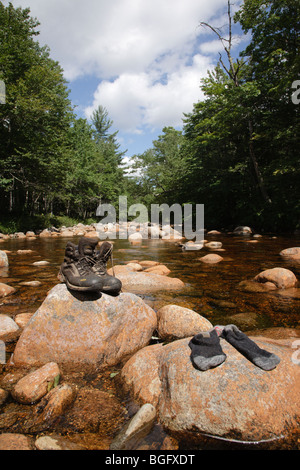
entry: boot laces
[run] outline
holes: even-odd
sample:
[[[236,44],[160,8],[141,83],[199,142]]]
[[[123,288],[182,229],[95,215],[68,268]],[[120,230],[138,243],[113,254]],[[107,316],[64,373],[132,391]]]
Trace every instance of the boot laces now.
[[[107,261],[108,261],[110,257],[112,260],[112,247],[110,247],[104,255],[100,256],[99,254],[97,255],[95,260],[94,261],[94,266],[93,270],[98,274],[106,274],[107,265]]]
[[[78,271],[81,276],[84,275],[89,274],[91,270],[91,267],[95,264],[95,260],[92,258],[88,256],[83,256],[78,260],[77,267]]]

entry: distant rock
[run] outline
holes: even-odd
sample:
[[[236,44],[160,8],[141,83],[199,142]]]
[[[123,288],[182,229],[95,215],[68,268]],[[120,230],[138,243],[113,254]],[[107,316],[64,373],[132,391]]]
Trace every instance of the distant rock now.
[[[34,262],[33,265],[36,266],[45,266],[49,264],[50,264],[50,262],[45,260],[41,260],[41,261]]]
[[[51,231],[47,229],[45,229],[41,231],[39,235],[40,238],[46,238],[51,237]]]
[[[258,282],[263,283],[269,282],[274,284],[278,289],[285,289],[296,286],[298,281],[296,277],[293,272],[289,270],[284,268],[277,267],[275,268],[269,269],[262,272],[253,279]]]
[[[209,264],[215,264],[220,262],[224,259],[222,257],[216,254],[209,254],[199,258],[198,259],[198,260],[204,263]]]
[[[134,232],[136,233],[131,233],[128,237],[129,242],[133,245],[137,244],[141,244],[143,240],[143,237],[141,233],[139,232]]]
[[[36,236],[35,232],[31,231],[27,231],[26,233],[26,237],[29,238],[36,238]]]
[[[209,242],[205,243],[205,248],[208,248],[214,250],[214,249],[218,249],[222,248],[222,242],[214,241]]]
[[[71,230],[63,230],[63,232],[62,230],[60,234],[61,236],[62,237],[72,237],[74,236],[74,232]]]
[[[248,235],[252,234],[252,229],[250,227],[246,226],[239,226],[235,228],[233,232],[236,235]]]

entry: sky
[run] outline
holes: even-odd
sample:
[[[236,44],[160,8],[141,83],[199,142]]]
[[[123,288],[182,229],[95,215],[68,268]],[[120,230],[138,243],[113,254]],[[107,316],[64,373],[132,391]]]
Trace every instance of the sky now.
[[[113,123],[112,131],[118,131],[118,138],[122,151],[126,151],[125,160],[152,147],[152,142],[160,135],[165,125],[182,129],[184,113],[193,111],[193,104],[203,99],[199,81],[217,64],[218,52],[223,52],[221,43],[209,29],[199,26],[200,22],[207,22],[216,27],[223,27],[222,32],[227,35],[227,0],[19,0],[10,0],[14,7],[30,7],[31,15],[40,21],[38,41],[49,46],[51,58],[58,61],[62,68],[70,90],[70,98],[78,116],[90,120],[92,112],[100,105],[106,108]],[[239,49],[244,49],[247,38],[236,28],[233,53],[237,54]],[[235,0],[232,8],[234,12],[242,2]]]

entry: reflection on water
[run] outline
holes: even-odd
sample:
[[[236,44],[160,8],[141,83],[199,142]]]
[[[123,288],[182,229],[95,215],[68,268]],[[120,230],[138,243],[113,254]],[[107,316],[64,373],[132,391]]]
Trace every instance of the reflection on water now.
[[[167,265],[171,272],[169,276],[179,278],[186,283],[186,288],[181,292],[163,292],[152,294],[146,292],[139,294],[156,310],[167,303],[172,303],[190,308],[209,319],[214,324],[232,323],[234,319],[242,324],[244,330],[271,327],[297,327],[299,323],[299,298],[282,295],[277,292],[267,293],[256,293],[242,292],[238,285],[241,281],[250,279],[263,270],[275,267],[284,267],[293,271],[299,280],[300,272],[300,263],[285,261],[279,255],[280,251],[288,247],[299,246],[299,238],[262,236],[254,244],[252,238],[224,235],[211,238],[222,242],[224,251],[217,253],[223,257],[223,261],[215,265],[209,265],[199,262],[198,258],[206,254],[209,250],[193,251],[182,251],[178,245],[160,240],[143,240],[142,245],[131,246],[127,240],[114,240],[114,265],[123,264],[131,260],[154,260]],[[51,287],[58,283],[57,274],[64,255],[64,250],[68,239],[38,238],[36,240],[16,239],[8,240],[0,245],[0,249],[8,250],[9,267],[0,269],[1,281],[16,288],[16,293],[1,300],[0,312],[12,315],[22,312],[35,312]],[[22,281],[40,281],[41,285],[37,287],[22,286]],[[50,262],[45,266],[34,266],[33,262],[45,260]],[[18,254],[16,250],[32,250],[32,253]]]

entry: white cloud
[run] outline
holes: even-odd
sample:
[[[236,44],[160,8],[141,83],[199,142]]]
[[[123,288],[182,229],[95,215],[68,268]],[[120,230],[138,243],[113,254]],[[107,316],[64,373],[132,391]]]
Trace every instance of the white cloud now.
[[[95,93],[93,106],[86,108],[86,114],[89,118],[92,112],[99,105],[105,106],[112,117],[116,128],[121,129],[126,132],[136,133],[141,132],[141,127],[158,128],[168,125],[176,127],[182,125],[183,112],[190,112],[194,103],[201,98],[200,83],[200,78],[205,76],[208,68],[212,66],[209,59],[200,55],[195,55],[190,65],[184,65],[167,74],[165,82],[157,81],[157,73],[121,74],[115,81],[104,81],[100,83]]]
[[[65,77],[70,81],[90,74],[99,78],[99,85],[95,91],[93,105],[85,109],[87,117],[100,104],[106,107],[116,128],[124,132],[141,133],[145,126],[149,129],[156,129],[166,125],[180,126],[183,113],[191,111],[193,104],[201,98],[200,80],[214,64],[209,55],[218,51],[215,41],[207,42],[200,47],[199,39],[203,37],[207,39],[205,28],[199,28],[200,21],[209,21],[218,22],[217,17],[222,19],[227,7],[227,0],[150,0],[84,0],[12,0],[14,6],[30,7],[32,16],[36,16],[41,22],[39,39],[42,44],[47,43],[50,47],[52,57],[59,61],[64,70]]]
[[[41,42],[49,44],[52,53],[62,65],[67,79],[72,80],[84,74],[96,74],[102,79],[107,79],[125,72],[134,73],[142,71],[159,56],[171,50],[180,50],[182,46],[195,39],[197,34],[202,34],[201,29],[196,29],[200,20],[208,20],[218,9],[226,4],[226,0],[212,0],[208,2],[196,0],[114,0],[110,1],[106,0],[41,0],[13,0],[14,6],[30,7],[32,16],[36,16],[40,21]]]

